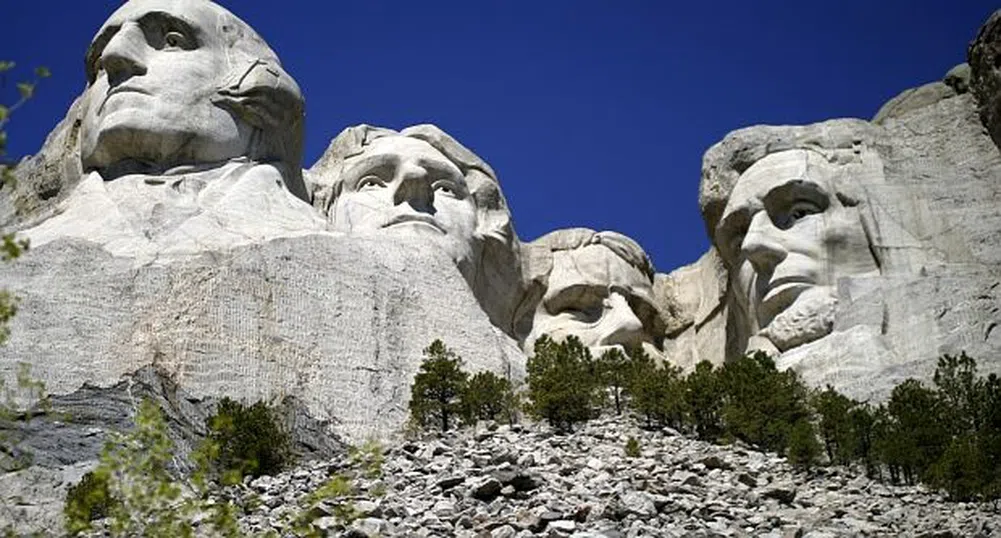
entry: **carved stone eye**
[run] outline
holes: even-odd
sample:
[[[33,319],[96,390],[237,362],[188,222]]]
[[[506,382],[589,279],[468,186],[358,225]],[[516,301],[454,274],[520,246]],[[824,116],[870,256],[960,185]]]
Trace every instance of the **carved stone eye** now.
[[[368,190],[381,188],[385,187],[385,183],[382,179],[375,175],[367,175],[358,181],[357,190]]]
[[[454,196],[458,196],[458,191],[455,185],[451,181],[445,180],[438,180],[433,185],[434,190],[449,195]]]
[[[186,46],[187,40],[185,36],[179,32],[174,31],[168,32],[165,36],[165,42],[167,46],[174,48],[182,48]]]

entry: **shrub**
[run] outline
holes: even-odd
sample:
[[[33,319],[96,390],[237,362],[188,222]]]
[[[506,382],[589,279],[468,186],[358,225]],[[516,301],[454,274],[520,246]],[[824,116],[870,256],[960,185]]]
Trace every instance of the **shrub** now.
[[[641,456],[641,450],[639,441],[634,437],[629,437],[625,445],[624,452],[626,457],[631,458],[636,458]]]
[[[534,353],[527,363],[527,376],[529,405],[528,410],[536,417],[546,419],[550,425],[560,431],[570,431],[576,423],[585,421],[593,417],[600,402],[596,372],[590,352],[574,335],[559,343],[555,342],[546,335],[535,342]]]
[[[808,420],[804,418],[795,423],[790,429],[789,435],[787,457],[790,463],[801,468],[809,468],[816,462],[821,450],[813,424]]]
[[[509,421],[514,411],[511,407],[514,401],[513,396],[513,389],[510,381],[491,372],[483,371],[477,373],[470,379],[461,396],[462,401],[461,405],[464,420],[468,423],[474,423],[478,420],[492,420],[505,419]]]
[[[89,522],[110,516],[113,500],[109,487],[109,475],[105,472],[88,472],[82,478],[80,482],[68,488],[64,508],[65,519],[68,523],[68,531],[72,535],[84,530],[89,526]]]
[[[290,436],[283,427],[276,411],[263,402],[258,402],[248,407],[227,397],[219,402],[214,415],[207,420],[209,432],[209,440],[217,446],[218,450],[214,463],[217,472],[223,476],[235,474],[240,477],[247,476],[275,475],[292,463],[293,459]]]
[[[462,415],[462,397],[468,382],[468,374],[461,369],[462,359],[437,339],[423,352],[425,357],[420,366],[420,370],[415,376],[411,391],[409,407],[412,419],[424,430],[434,425],[440,427],[441,431],[446,432],[453,423],[453,418]]]

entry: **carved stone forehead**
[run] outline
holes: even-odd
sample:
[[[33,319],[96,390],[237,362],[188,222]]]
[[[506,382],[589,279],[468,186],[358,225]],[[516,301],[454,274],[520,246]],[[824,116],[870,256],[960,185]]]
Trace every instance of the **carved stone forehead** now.
[[[126,22],[139,20],[145,15],[152,12],[160,12],[167,13],[199,26],[206,26],[213,27],[220,16],[236,17],[220,6],[207,0],[130,0],[113,13],[105,22],[95,37],[99,36],[107,27],[119,26]]]
[[[107,37],[108,29],[118,27],[127,22],[136,22],[151,13],[164,13],[182,20],[196,30],[200,31],[200,37],[215,46],[230,48],[236,47],[252,57],[267,59],[277,59],[276,55],[257,33],[246,23],[221,6],[208,0],[130,0],[113,13],[105,22],[92,40],[91,48],[102,45],[101,41]],[[88,60],[94,51],[88,50]]]
[[[826,191],[831,193],[832,187],[831,164],[822,156],[813,151],[796,149],[783,151],[767,155],[748,168],[739,178],[729,198],[724,214],[725,215],[739,208],[758,203],[771,190],[792,181],[808,181],[816,184]]]
[[[553,252],[553,268],[549,278],[549,288],[546,293],[546,299],[554,296],[561,290],[571,286],[582,285],[602,287],[618,287],[632,290],[638,295],[646,297],[652,288],[652,284],[643,272],[631,265],[608,248],[599,244],[594,244],[575,249]]]

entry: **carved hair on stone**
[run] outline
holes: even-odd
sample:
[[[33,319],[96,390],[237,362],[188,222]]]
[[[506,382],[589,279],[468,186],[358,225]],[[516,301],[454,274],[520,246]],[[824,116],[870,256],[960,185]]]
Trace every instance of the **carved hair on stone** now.
[[[554,252],[579,249],[591,245],[600,245],[606,247],[631,266],[639,270],[648,277],[652,286],[655,270],[652,261],[638,243],[629,237],[615,231],[596,231],[586,228],[571,228],[554,231],[539,238],[537,242],[548,247],[550,252]]]
[[[967,60],[971,70],[971,88],[977,102],[979,115],[995,144],[1001,146],[1001,10],[993,13],[979,30],[977,35],[967,49]]]
[[[275,59],[250,58],[242,65],[234,65],[228,76],[224,78],[212,102],[228,110],[255,128],[247,157],[258,162],[281,163],[288,188],[294,195],[308,202],[309,196],[302,178],[301,162],[303,149],[305,104],[302,94],[296,82]]]

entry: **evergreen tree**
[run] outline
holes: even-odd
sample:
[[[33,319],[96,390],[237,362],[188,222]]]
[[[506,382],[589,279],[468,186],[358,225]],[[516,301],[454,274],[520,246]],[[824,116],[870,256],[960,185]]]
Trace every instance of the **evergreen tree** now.
[[[468,374],[461,369],[462,359],[444,344],[440,339],[436,339],[423,353],[425,357],[411,387],[411,398],[409,406],[412,418],[421,428],[427,428],[433,425],[439,426],[442,432],[448,431],[454,423],[454,418],[461,415],[462,409],[461,395],[465,392],[468,381]]]
[[[810,412],[807,406],[807,391],[793,371],[778,372],[772,359],[764,353],[759,352],[752,356],[743,357],[724,366],[721,372],[721,381],[726,397],[723,412],[724,423],[727,433],[750,443],[769,450],[784,452],[788,444],[791,427],[800,420],[809,419]]]
[[[487,371],[477,373],[471,378],[462,394],[462,400],[461,404],[464,420],[468,423],[474,423],[478,420],[492,420],[505,419],[509,420],[513,411],[510,407],[513,401],[513,390],[510,381]]]
[[[535,341],[533,356],[529,358],[527,365],[527,375],[529,410],[532,415],[546,419],[551,426],[561,431],[571,431],[575,424],[592,418],[601,400],[594,362],[589,351],[576,336],[570,336],[559,344],[546,335]]]
[[[819,431],[828,460],[833,464],[846,465],[852,460],[855,454],[855,445],[856,440],[853,434],[850,412],[857,403],[836,391],[832,386],[828,385],[826,389],[815,393],[812,398],[813,406],[820,418]]]
[[[641,349],[631,350],[632,377],[629,389],[631,397],[630,406],[646,420],[647,426],[670,426],[678,429],[682,426],[685,415],[685,401],[680,369],[667,364],[659,366]]]
[[[598,360],[598,365],[602,387],[608,390],[611,395],[616,415],[621,414],[624,396],[631,378],[630,362],[622,351],[616,347],[604,351]]]
[[[702,361],[697,364],[695,369],[685,379],[683,384],[685,405],[689,413],[690,420],[698,437],[704,440],[716,440],[723,433],[722,412],[724,397],[718,372],[709,361]]]
[[[788,449],[787,457],[793,465],[803,468],[808,468],[815,464],[821,452],[820,444],[817,439],[817,433],[812,423],[804,417],[791,426],[789,434]]]
[[[225,396],[218,404],[215,414],[206,420],[208,428],[208,439],[216,445],[218,451],[213,462],[218,473],[224,477],[229,473],[235,473],[236,481],[245,476],[276,475],[293,461],[291,437],[282,425],[276,410],[261,402],[246,406]]]
[[[935,391],[925,387],[915,379],[908,379],[893,389],[887,408],[891,420],[889,433],[890,438],[886,444],[889,449],[886,462],[897,466],[908,484],[912,484],[918,479],[924,479],[929,469],[939,458],[949,444],[949,432],[944,422],[943,407]]]

